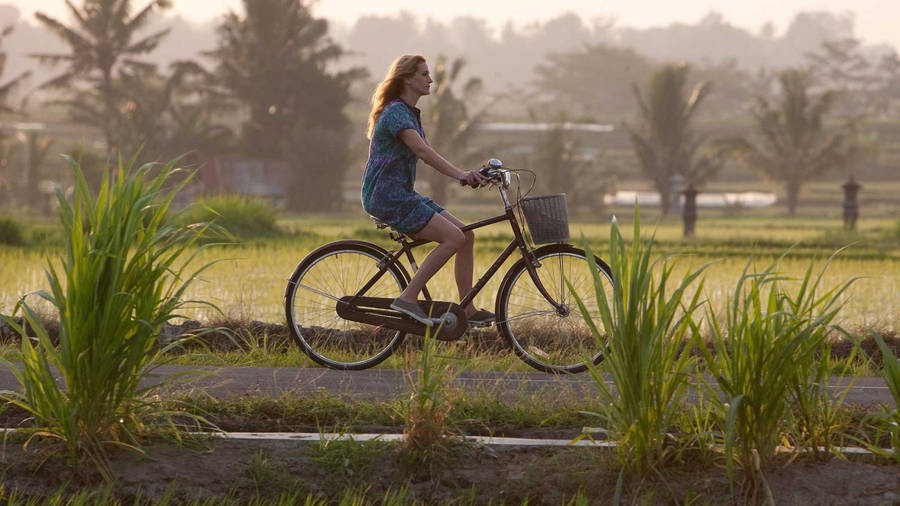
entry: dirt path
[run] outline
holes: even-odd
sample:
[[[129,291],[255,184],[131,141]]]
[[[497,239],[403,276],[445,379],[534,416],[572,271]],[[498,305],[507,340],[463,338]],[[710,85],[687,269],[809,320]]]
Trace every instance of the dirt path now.
[[[118,450],[111,455],[111,468],[117,480],[116,497],[130,502],[139,494],[146,500],[159,500],[172,491],[175,503],[188,500],[216,500],[226,496],[274,500],[284,493],[321,494],[335,500],[346,488],[368,490],[375,503],[389,490],[406,490],[407,499],[434,504],[475,495],[476,503],[508,503],[563,504],[577,494],[591,504],[609,502],[619,475],[612,450],[578,448],[484,447],[470,444],[441,458],[440,464],[422,466],[390,443],[302,444],[296,441],[249,441],[209,439],[180,446],[158,441],[148,445],[146,457]],[[181,393],[199,389],[221,399],[245,395],[278,396],[291,391],[302,395],[323,392],[363,400],[387,400],[408,394],[406,372],[389,369],[346,372],[312,368],[218,367],[165,366],[156,370],[153,383],[189,370],[202,371],[188,383],[171,388]],[[765,474],[776,504],[794,505],[823,504],[881,505],[900,502],[900,475],[897,464],[852,456],[848,459],[803,459],[788,466],[779,464]],[[699,502],[727,505],[741,500],[732,494],[723,466],[688,458],[666,467],[663,476],[639,487],[627,487],[623,501],[652,504]],[[84,466],[72,470],[60,459],[49,459],[19,444],[8,444],[0,457],[0,474],[7,489],[35,497],[45,497],[63,488],[85,492],[103,490],[98,474]],[[551,376],[539,373],[466,372],[455,383],[468,391],[498,391],[514,396],[546,389],[561,402],[572,401],[570,394],[584,397],[596,394],[589,376]],[[892,402],[882,379],[858,378],[846,402],[867,406]],[[18,388],[14,377],[4,368],[0,368],[0,390]]]
[[[299,494],[299,504],[308,493],[329,497],[334,505],[345,489],[368,491],[369,504],[378,504],[388,490],[404,490],[405,503],[446,504],[458,499],[463,504],[524,504],[564,504],[578,493],[585,504],[610,504],[616,486],[618,471],[612,450],[591,448],[460,447],[426,466],[399,451],[399,446],[385,443],[317,445],[285,441],[208,440],[195,442],[189,447],[160,443],[146,447],[146,457],[123,451],[112,452],[110,465],[116,480],[116,496],[130,505],[139,494],[143,501],[158,501],[170,494],[169,504],[192,500],[219,502],[226,496],[247,500],[253,497],[263,505],[285,494]],[[900,502],[900,474],[896,464],[833,459],[779,464],[765,473],[769,492],[777,505],[888,505]],[[754,504],[743,495],[740,477],[733,496],[723,466],[687,461],[670,465],[644,483],[626,485],[622,503],[659,505],[701,503],[717,505]],[[65,466],[61,459],[46,460],[17,444],[10,444],[0,458],[0,467],[7,490],[43,498],[68,485],[69,491],[98,492],[104,484],[87,466],[74,470]]]

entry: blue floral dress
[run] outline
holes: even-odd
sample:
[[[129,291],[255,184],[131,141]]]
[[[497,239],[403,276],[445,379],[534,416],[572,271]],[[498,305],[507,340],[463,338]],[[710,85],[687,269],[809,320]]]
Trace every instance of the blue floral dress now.
[[[414,129],[424,139],[425,135],[421,122],[419,109],[408,105],[400,99],[396,99],[385,106],[375,124],[372,135],[368,158],[362,184],[362,203],[365,211],[403,233],[413,234],[421,230],[435,213],[440,213],[444,210],[431,199],[415,192],[416,166],[418,158],[399,137],[399,133],[406,129]]]

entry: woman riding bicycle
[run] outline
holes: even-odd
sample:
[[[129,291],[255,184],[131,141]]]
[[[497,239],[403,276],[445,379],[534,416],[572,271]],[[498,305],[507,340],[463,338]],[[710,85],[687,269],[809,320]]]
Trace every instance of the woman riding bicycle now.
[[[408,236],[438,243],[437,247],[428,255],[403,291],[389,306],[428,326],[434,323],[417,302],[418,295],[432,276],[455,254],[455,278],[461,299],[472,287],[474,234],[470,231],[462,232],[463,223],[429,198],[421,195],[414,190],[417,160],[421,159],[434,169],[458,181],[475,186],[485,183],[485,178],[476,171],[463,171],[445,159],[426,142],[417,102],[424,95],[430,94],[431,77],[425,58],[419,55],[402,55],[393,62],[385,78],[376,88],[372,97],[372,108],[368,123],[367,136],[370,140],[370,149],[362,184],[362,205],[369,214]],[[485,310],[477,310],[470,304],[464,308],[469,321],[475,324],[493,320],[495,315]]]

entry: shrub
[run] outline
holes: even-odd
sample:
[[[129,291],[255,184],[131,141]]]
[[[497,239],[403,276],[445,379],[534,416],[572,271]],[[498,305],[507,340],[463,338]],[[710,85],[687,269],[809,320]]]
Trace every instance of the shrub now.
[[[41,221],[29,223],[26,233],[26,242],[29,246],[50,247],[62,247],[65,243],[64,232],[59,224]]]
[[[238,238],[245,239],[276,236],[282,233],[277,224],[278,212],[267,201],[257,198],[234,195],[222,195],[199,199],[186,209],[179,222],[183,224],[196,223],[212,223]]]
[[[25,241],[24,234],[24,226],[18,221],[9,217],[0,217],[0,244],[5,244],[15,246],[23,245]]]
[[[688,353],[681,353],[686,334],[691,328],[691,315],[699,305],[702,281],[693,297],[682,301],[688,287],[700,276],[705,267],[686,274],[672,286],[673,263],[665,259],[652,261],[654,240],[640,241],[639,209],[635,206],[633,240],[629,250],[615,220],[610,230],[610,264],[613,280],[613,300],[607,297],[594,262],[587,262],[594,280],[597,303],[603,326],[608,331],[608,340],[599,333],[584,303],[569,284],[570,290],[577,300],[582,316],[588,324],[600,346],[607,346],[608,352],[602,364],[588,367],[597,387],[608,401],[602,414],[611,437],[617,441],[619,457],[625,471],[642,477],[668,456],[668,432],[673,425],[685,389],[695,368],[696,359]],[[586,258],[594,257],[585,242]],[[611,378],[615,393],[607,383],[606,373]],[[653,275],[656,267],[660,267],[658,276]]]
[[[790,289],[790,280],[776,273],[777,261],[760,273],[749,272],[749,261],[726,305],[725,315],[720,318],[711,309],[706,313],[710,336],[708,344],[698,339],[707,369],[716,381],[721,394],[710,388],[709,396],[720,419],[726,420],[726,452],[729,475],[733,476],[734,462],[743,466],[755,492],[763,477],[761,470],[771,464],[778,444],[798,428],[813,435],[817,426],[833,413],[836,401],[824,386],[828,369],[816,360],[818,356],[829,352],[826,343],[833,322],[840,309],[840,297],[851,281],[824,291],[821,286],[824,270],[815,278],[809,268],[794,291]],[[796,407],[798,416],[794,420],[791,409]]]
[[[175,425],[156,397],[151,395],[158,386],[139,386],[169,349],[159,347],[157,338],[164,323],[184,305],[183,293],[202,269],[190,273],[187,268],[194,255],[182,258],[203,231],[203,227],[170,226],[165,219],[170,203],[183,184],[164,190],[174,170],[171,162],[160,169],[155,164],[133,169],[134,160],[119,168],[114,180],[105,175],[98,194],[94,197],[77,162],[69,158],[77,179],[71,203],[58,191],[62,224],[66,238],[63,255],[59,262],[49,261],[45,273],[51,289],[36,294],[50,302],[59,313],[58,349],[53,344],[35,312],[23,298],[16,307],[16,313],[23,311],[37,338],[38,347],[28,338],[21,339],[22,367],[5,362],[22,386],[22,393],[5,391],[0,397],[29,412],[35,418],[30,437],[51,437],[65,442],[69,461],[73,464],[85,457],[94,462],[105,477],[110,478],[106,451],[109,446],[139,448],[139,437],[150,429],[165,430]],[[24,337],[25,329],[7,317],[6,321]],[[56,382],[56,370],[63,380]]]

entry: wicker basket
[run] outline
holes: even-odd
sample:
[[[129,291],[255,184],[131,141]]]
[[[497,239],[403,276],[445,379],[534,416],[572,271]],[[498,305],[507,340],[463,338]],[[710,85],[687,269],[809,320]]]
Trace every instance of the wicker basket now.
[[[530,233],[535,244],[555,243],[570,241],[565,193],[533,197],[522,199],[521,203]]]

